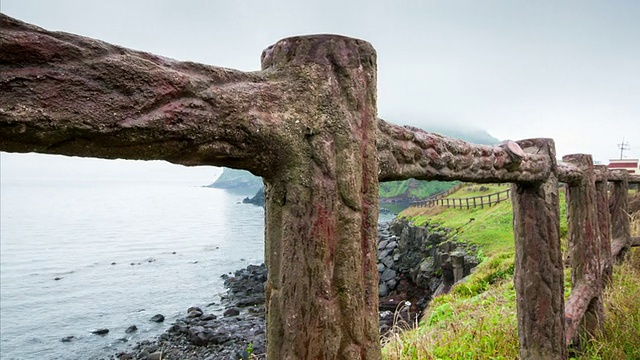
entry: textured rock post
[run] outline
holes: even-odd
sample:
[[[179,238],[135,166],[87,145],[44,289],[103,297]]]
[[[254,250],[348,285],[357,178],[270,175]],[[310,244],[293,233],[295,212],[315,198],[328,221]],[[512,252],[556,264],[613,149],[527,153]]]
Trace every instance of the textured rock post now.
[[[569,250],[571,261],[572,292],[565,305],[565,313],[566,343],[578,344],[580,339],[587,339],[602,331],[604,322],[604,310],[602,300],[603,280],[602,282],[600,251],[601,246],[599,226],[597,216],[596,180],[591,155],[579,154],[563,156],[563,161],[573,165],[581,171],[582,175],[577,181],[568,183],[567,194]]]
[[[517,142],[526,153],[540,153],[545,155],[552,166],[547,180],[525,183],[517,183],[512,185],[513,220],[516,252],[515,267],[515,283],[517,300],[518,326],[521,359],[566,359],[567,355],[564,338],[564,327],[563,270],[559,236],[559,209],[557,176],[555,172],[555,147],[552,139],[533,139]]]
[[[617,261],[622,261],[629,250],[631,246],[631,241],[629,215],[627,212],[628,206],[628,182],[626,170],[616,170],[615,172],[619,180],[613,182],[613,187],[611,193],[609,206],[611,217],[611,230],[612,256]]]
[[[264,178],[266,184],[265,255],[269,270],[267,286],[268,359],[380,359],[376,254],[378,199],[378,164],[376,156],[376,57],[374,49],[364,41],[338,36],[319,35],[284,39],[262,53],[263,71],[249,73],[163,58],[71,34],[52,32],[0,15],[0,150],[109,158],[160,159],[187,165],[215,165],[246,169]]]
[[[366,42],[347,38],[318,36],[285,39],[264,51],[262,64],[265,71],[282,72],[301,79],[299,88],[291,89],[301,96],[289,120],[290,141],[296,150],[295,155],[281,171],[266,179],[266,240],[265,257],[269,273],[266,289],[268,359],[380,359],[378,319],[377,223],[378,203],[377,164],[375,142],[377,125],[376,108],[376,57],[373,48]]]
[[[601,269],[603,282],[605,286],[611,282],[612,278],[613,264],[611,252],[610,227],[611,218],[610,218],[608,192],[608,184],[606,176],[608,170],[607,169],[606,165],[594,165],[594,170],[598,173],[602,174],[602,176],[596,176],[596,181],[595,185],[597,206],[597,217],[600,239],[600,247]]]

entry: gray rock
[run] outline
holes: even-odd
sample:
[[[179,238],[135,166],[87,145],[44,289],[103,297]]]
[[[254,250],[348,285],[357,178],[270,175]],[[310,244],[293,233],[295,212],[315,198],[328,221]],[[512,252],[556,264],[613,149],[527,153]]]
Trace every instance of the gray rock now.
[[[205,332],[205,328],[200,326],[194,326],[188,329],[189,337],[190,340],[193,344],[202,346],[207,344],[207,338]]]
[[[379,287],[379,296],[382,297],[387,296],[389,292],[389,290],[386,284],[385,283],[381,283]]]
[[[397,247],[397,242],[395,241],[390,241],[386,246],[387,249],[393,249]]]
[[[132,325],[128,327],[125,331],[125,333],[130,334],[128,333],[132,333],[138,330],[136,325]]]
[[[396,288],[397,284],[397,280],[394,278],[389,280],[385,283],[390,290],[394,290]]]
[[[388,249],[384,248],[386,249],[380,251],[378,255],[378,259],[380,260],[387,256],[388,255],[394,250],[392,249]]]
[[[93,334],[100,335],[105,335],[109,333],[109,329],[105,328],[102,328],[92,331]]]
[[[386,266],[382,263],[378,263],[377,266],[379,274],[380,273],[382,273],[384,271],[385,267]]]
[[[150,360],[161,360],[162,358],[162,352],[160,351],[155,351],[157,352],[150,353],[147,359]]]
[[[200,315],[200,320],[203,321],[215,320],[217,317],[215,315],[211,314],[205,314],[201,316]]]
[[[395,278],[396,276],[396,271],[391,269],[389,269],[387,268],[382,274],[380,277],[380,281],[386,282],[387,281]]]
[[[189,313],[193,311],[197,311],[198,312],[203,313],[202,309],[201,308],[196,306],[193,306],[188,308],[187,313]]]
[[[156,314],[149,320],[158,323],[160,323],[164,321],[165,319],[165,317],[161,314]]]
[[[420,272],[432,273],[434,270],[434,259],[431,257],[429,257],[420,263]]]
[[[143,349],[143,351],[145,351],[150,354],[155,352],[158,351],[158,346],[156,345],[148,345],[150,346],[145,346]]]
[[[392,268],[394,264],[394,262],[393,257],[389,255],[381,260],[382,264],[388,268]]]
[[[240,311],[236,308],[229,308],[224,311],[223,315],[226,317],[236,316],[240,314]]]
[[[378,249],[381,250],[386,248],[386,247],[389,242],[389,240],[382,240],[378,245]]]

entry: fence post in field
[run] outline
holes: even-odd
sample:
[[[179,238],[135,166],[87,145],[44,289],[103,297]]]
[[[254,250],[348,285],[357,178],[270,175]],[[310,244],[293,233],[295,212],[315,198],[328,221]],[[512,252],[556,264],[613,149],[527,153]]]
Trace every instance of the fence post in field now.
[[[600,246],[601,268],[603,282],[605,286],[611,282],[612,278],[613,264],[611,252],[610,228],[611,216],[609,210],[607,170],[607,165],[593,165],[596,172],[596,184],[595,182],[597,205],[597,218],[600,237]]]
[[[613,258],[617,261],[622,261],[629,250],[631,246],[631,241],[629,215],[627,212],[628,204],[628,176],[626,170],[615,170],[610,172],[615,174],[617,178],[613,183],[610,199],[609,206],[611,218],[611,239],[612,245],[611,250]]]
[[[571,262],[571,274],[572,292],[565,304],[565,312],[566,344],[579,344],[579,340],[592,338],[598,333],[603,331],[604,317],[604,310],[602,300],[603,285],[600,259],[600,232],[597,215],[596,179],[591,155],[582,154],[564,155],[563,161],[574,166],[583,175],[567,184],[567,205],[569,233],[569,254]]]
[[[566,359],[567,353],[564,338],[564,325],[563,268],[559,234],[559,210],[555,147],[552,139],[532,139],[517,142],[524,152],[544,154],[550,163],[552,171],[546,180],[530,183],[515,183],[511,185],[512,191],[513,217],[516,254],[515,255],[515,284],[517,301],[518,329],[520,348],[519,353],[520,359]]]

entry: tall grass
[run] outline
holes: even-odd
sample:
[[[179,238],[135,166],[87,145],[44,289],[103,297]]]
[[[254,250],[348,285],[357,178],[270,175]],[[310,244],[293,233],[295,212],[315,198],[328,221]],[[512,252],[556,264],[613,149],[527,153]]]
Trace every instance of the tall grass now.
[[[383,341],[383,358],[388,360],[413,359],[516,359],[518,355],[518,345],[515,291],[513,284],[513,238],[510,201],[482,211],[475,210],[429,209],[422,213],[414,208],[400,214],[423,223],[437,222],[442,226],[456,229],[459,238],[479,245],[485,259],[465,282],[457,284],[450,293],[433,299],[416,329],[389,334]],[[613,283],[606,289],[603,300],[605,307],[605,332],[589,342],[581,353],[572,354],[572,359],[580,360],[595,359],[640,359],[640,250],[635,249],[631,252],[630,260],[614,267]],[[566,234],[566,216],[563,193],[561,197],[561,235]],[[566,274],[566,291],[568,296],[570,280],[568,268]],[[638,230],[638,224],[634,222],[631,227]],[[472,216],[478,221],[468,222]]]
[[[500,279],[481,292],[471,291],[462,284],[456,285],[451,293],[434,299],[424,314],[418,328],[389,335],[384,341],[383,358],[388,360],[413,359],[516,359],[518,355],[518,346],[515,290],[511,279]],[[588,343],[583,353],[573,354],[571,359],[581,360],[600,359],[640,359],[640,251],[634,249],[631,261],[615,266],[613,282],[604,293],[605,317],[605,332]],[[485,276],[489,269],[480,269],[477,274]]]

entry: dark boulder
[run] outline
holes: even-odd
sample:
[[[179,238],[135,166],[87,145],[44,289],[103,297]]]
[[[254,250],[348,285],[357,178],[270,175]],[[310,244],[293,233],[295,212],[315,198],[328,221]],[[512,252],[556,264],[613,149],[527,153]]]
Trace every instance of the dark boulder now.
[[[62,337],[61,342],[70,342],[76,337],[72,336],[67,336],[63,338]]]
[[[132,333],[138,330],[136,325],[132,325],[128,327],[125,331],[125,333],[130,334],[128,333]]]
[[[109,329],[105,328],[102,328],[92,331],[93,334],[100,335],[105,335],[109,333]]]
[[[160,323],[164,321],[165,319],[165,317],[161,314],[156,314],[149,320],[158,323]]]

